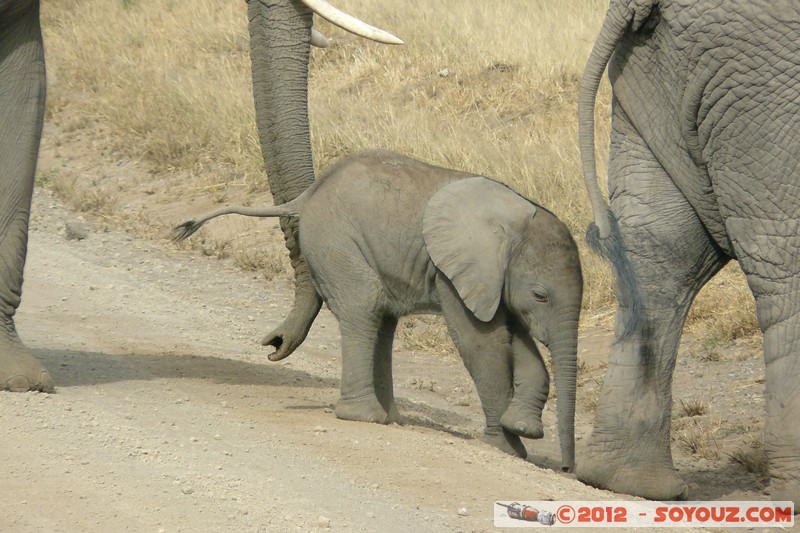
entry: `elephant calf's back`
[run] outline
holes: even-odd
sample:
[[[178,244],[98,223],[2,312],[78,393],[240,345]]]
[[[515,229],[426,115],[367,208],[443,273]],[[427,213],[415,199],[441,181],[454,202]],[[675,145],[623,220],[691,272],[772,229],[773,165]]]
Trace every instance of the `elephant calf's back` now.
[[[352,156],[340,161],[323,177],[316,191],[303,208],[300,227],[301,246],[317,279],[322,279],[329,285],[319,287],[322,296],[327,299],[335,298],[338,291],[346,291],[351,299],[353,293],[376,290],[381,292],[380,304],[396,315],[435,310],[436,304],[431,297],[435,269],[428,255],[422,236],[422,220],[427,202],[435,192],[448,183],[470,176],[464,173],[437,167],[389,151],[373,151]],[[331,286],[340,278],[339,287]]]

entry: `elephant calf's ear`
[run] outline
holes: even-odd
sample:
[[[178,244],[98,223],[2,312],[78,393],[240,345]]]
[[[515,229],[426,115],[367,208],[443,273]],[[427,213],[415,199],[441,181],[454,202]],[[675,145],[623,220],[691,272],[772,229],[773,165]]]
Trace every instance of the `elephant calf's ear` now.
[[[535,213],[535,206],[503,185],[483,177],[474,177],[457,181],[447,185],[434,194],[426,207],[423,222],[423,235],[429,255],[436,267],[444,273],[453,284],[465,304],[480,321],[488,322],[493,318],[499,305],[512,241],[519,234],[526,219]]]

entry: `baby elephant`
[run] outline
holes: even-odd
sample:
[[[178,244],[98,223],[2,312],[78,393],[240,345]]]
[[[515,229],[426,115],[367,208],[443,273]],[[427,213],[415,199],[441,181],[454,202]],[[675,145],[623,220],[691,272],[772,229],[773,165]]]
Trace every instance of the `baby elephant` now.
[[[342,419],[387,423],[399,420],[392,387],[392,343],[399,317],[414,313],[441,313],[481,398],[486,424],[483,440],[511,454],[527,455],[519,436],[542,438],[541,414],[549,392],[549,376],[534,339],[549,347],[553,361],[563,470],[574,467],[574,425],[577,337],[583,285],[578,250],[567,228],[550,212],[493,180],[431,165],[388,151],[374,151],[344,158],[296,200],[279,206],[262,208],[227,207],[176,227],[176,240],[187,238],[208,220],[220,215],[234,213],[264,217],[299,216],[299,242],[317,290],[339,322],[342,347],[341,395],[334,413]]]

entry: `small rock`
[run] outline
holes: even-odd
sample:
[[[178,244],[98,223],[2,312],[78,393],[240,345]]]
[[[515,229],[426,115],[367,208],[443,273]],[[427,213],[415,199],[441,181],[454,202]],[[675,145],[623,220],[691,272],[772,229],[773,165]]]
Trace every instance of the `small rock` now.
[[[71,221],[65,223],[65,235],[67,240],[82,240],[88,237],[89,232],[88,227],[84,223],[77,221]]]
[[[449,76],[450,73],[448,68],[444,68],[439,71],[438,74],[441,77],[445,77]]]
[[[319,516],[318,521],[318,526],[321,528],[330,528],[330,519],[326,517],[322,516]]]
[[[468,516],[468,511],[465,507],[461,507],[457,512],[459,516]]]

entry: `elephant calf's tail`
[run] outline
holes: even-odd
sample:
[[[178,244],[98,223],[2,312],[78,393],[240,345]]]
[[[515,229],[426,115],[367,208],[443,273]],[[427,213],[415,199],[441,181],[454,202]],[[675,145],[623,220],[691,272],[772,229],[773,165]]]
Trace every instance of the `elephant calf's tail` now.
[[[198,218],[189,220],[179,225],[172,230],[172,241],[177,242],[182,241],[193,234],[208,221],[219,216],[229,214],[237,214],[255,217],[286,217],[299,216],[299,209],[305,199],[305,193],[291,202],[275,206],[265,207],[254,207],[234,206],[224,207],[210,212]]]

